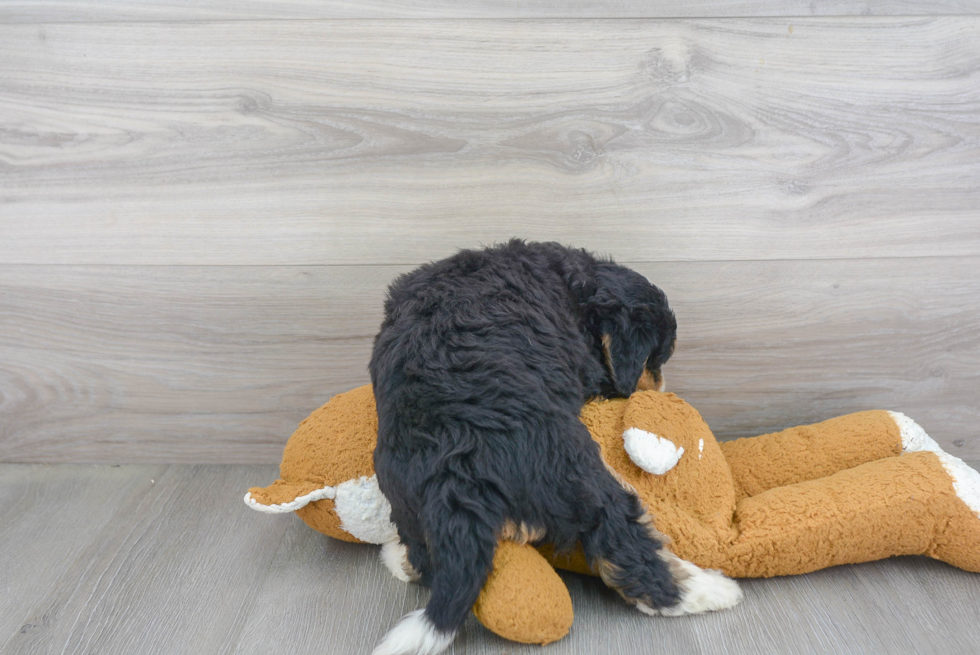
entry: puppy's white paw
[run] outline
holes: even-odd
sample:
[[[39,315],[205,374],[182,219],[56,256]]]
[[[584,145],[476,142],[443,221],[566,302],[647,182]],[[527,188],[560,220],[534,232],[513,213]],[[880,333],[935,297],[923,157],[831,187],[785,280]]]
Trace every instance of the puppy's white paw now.
[[[407,547],[398,540],[386,542],[382,546],[380,556],[383,563],[396,578],[404,582],[411,582],[418,581],[420,577],[409,562]]]
[[[373,651],[372,655],[437,655],[445,650],[453,641],[456,633],[444,633],[437,629],[426,617],[422,608],[406,615],[395,628],[388,632],[381,644]]]
[[[638,609],[649,615],[678,616],[727,609],[736,605],[743,599],[743,593],[736,581],[725,576],[719,571],[700,568],[686,560],[677,559],[675,563],[687,574],[686,578],[678,582],[681,593],[681,599],[677,605],[657,610],[638,604]]]

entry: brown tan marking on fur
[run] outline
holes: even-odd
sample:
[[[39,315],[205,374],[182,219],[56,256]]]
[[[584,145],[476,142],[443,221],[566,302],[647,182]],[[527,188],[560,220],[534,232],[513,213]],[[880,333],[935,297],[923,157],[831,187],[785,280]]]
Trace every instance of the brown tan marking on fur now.
[[[610,335],[605,334],[601,337],[601,341],[605,358],[605,362],[612,380],[615,381],[616,379],[615,371],[613,365],[613,360],[611,351],[612,339]]]
[[[603,459],[603,463],[606,469],[619,484],[629,493],[635,496],[639,497],[635,487],[618,472],[614,469]]]
[[[615,590],[630,604],[635,604],[638,600],[625,597],[615,585],[615,581],[619,575],[621,570],[619,567],[603,558],[597,558],[590,566],[600,577],[607,586]]]
[[[656,529],[654,518],[647,510],[638,520],[646,529],[650,536],[665,545],[671,543],[671,538],[665,534]],[[603,459],[603,463],[606,469],[621,486],[628,493],[637,498],[641,505],[643,504],[635,487],[620,474],[615,470]]]
[[[661,391],[663,386],[663,378],[661,373],[657,371],[652,371],[644,367],[644,370],[638,382],[636,390],[639,391]]]
[[[670,536],[659,531],[655,526],[654,517],[647,510],[638,520],[639,523],[644,526],[649,536],[658,541],[665,546],[670,544],[672,540]]]
[[[628,603],[632,605],[642,605],[652,609],[652,605],[649,598],[630,598],[624,595],[620,589],[616,586],[615,582],[620,576],[621,569],[614,564],[602,558],[598,558],[591,566],[595,570],[607,586],[615,590]],[[690,573],[684,569],[681,563],[682,560],[662,547],[657,553],[667,564],[674,583],[679,587],[690,577]]]
[[[658,555],[667,562],[671,574],[675,583],[679,585],[690,577],[690,573],[682,564],[683,560],[664,548],[658,550]]]
[[[528,526],[524,521],[519,525],[508,519],[504,524],[500,532],[499,539],[513,542],[519,545],[541,541],[545,535],[545,530],[541,527],[533,526]]]

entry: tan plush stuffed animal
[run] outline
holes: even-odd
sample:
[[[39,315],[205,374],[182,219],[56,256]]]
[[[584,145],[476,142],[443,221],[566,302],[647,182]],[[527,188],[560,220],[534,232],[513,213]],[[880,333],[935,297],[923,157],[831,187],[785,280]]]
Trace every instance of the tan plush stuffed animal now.
[[[763,577],[804,573],[831,566],[913,554],[927,555],[966,570],[980,573],[980,473],[940,449],[915,422],[901,414],[884,411],[862,412],[762,436],[718,443],[697,411],[673,394],[650,391],[635,393],[630,399],[594,401],[584,406],[580,417],[595,439],[610,470],[637,493],[674,554],[703,568],[717,569],[732,577]],[[286,445],[279,480],[266,488],[252,488],[244,499],[251,508],[270,513],[296,512],[312,528],[341,540],[382,544],[382,558],[396,576],[408,580],[396,558],[397,535],[389,517],[389,505],[378,489],[372,462],[378,424],[370,385],[334,397],[303,422]],[[485,627],[506,638],[527,643],[547,643],[564,637],[573,622],[569,592],[551,566],[592,574],[580,551],[561,556],[501,537],[492,572],[473,610]]]

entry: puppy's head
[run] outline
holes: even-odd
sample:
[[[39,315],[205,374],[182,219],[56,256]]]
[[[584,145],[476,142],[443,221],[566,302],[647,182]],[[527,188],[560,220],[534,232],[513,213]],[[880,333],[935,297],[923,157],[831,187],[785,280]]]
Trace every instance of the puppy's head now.
[[[664,380],[661,369],[673,352],[676,336],[676,320],[664,293],[638,273],[627,268],[610,263],[600,263],[596,272],[597,289],[590,305],[591,321],[601,340],[602,352],[614,395],[626,397],[638,390],[664,390]]]

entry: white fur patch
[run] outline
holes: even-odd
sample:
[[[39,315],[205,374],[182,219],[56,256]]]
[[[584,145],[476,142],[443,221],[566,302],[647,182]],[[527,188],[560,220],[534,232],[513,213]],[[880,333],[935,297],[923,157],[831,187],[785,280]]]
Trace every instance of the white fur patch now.
[[[387,542],[382,545],[380,556],[383,563],[396,578],[404,582],[410,582],[417,581],[420,577],[411,565],[408,559],[408,552],[407,547],[397,540]]]
[[[900,429],[904,452],[918,452],[927,451],[935,453],[952,480],[954,490],[958,497],[980,518],[980,473],[958,458],[946,452],[913,420],[899,412],[888,412]]]
[[[379,646],[373,651],[372,655],[436,655],[449,647],[455,637],[455,633],[444,633],[438,630],[432,625],[424,614],[424,610],[420,609],[407,614],[385,637]]]
[[[684,452],[683,447],[678,447],[670,441],[650,432],[633,427],[626,430],[623,435],[625,449],[633,462],[642,469],[653,474],[662,475],[675,466]]]
[[[702,438],[700,439],[699,440],[699,461],[702,457],[702,456],[704,448],[704,439]]]
[[[739,603],[743,597],[743,593],[736,581],[725,576],[719,571],[700,568],[689,562],[678,558],[676,560],[689,576],[678,584],[681,590],[681,600],[677,605],[657,610],[640,604],[636,606],[643,612],[650,615],[679,616],[731,608]]]
[[[312,502],[324,499],[333,499],[336,494],[336,488],[331,486],[327,486],[299,497],[288,503],[268,505],[263,504],[252,498],[250,493],[246,493],[244,500],[247,506],[257,511],[272,514],[278,514],[294,512]]]
[[[362,477],[342,483],[336,487],[335,510],[341,521],[341,528],[362,541],[377,544],[382,544],[398,539],[396,529],[390,518],[391,506],[380,490],[375,474],[370,477]]]

